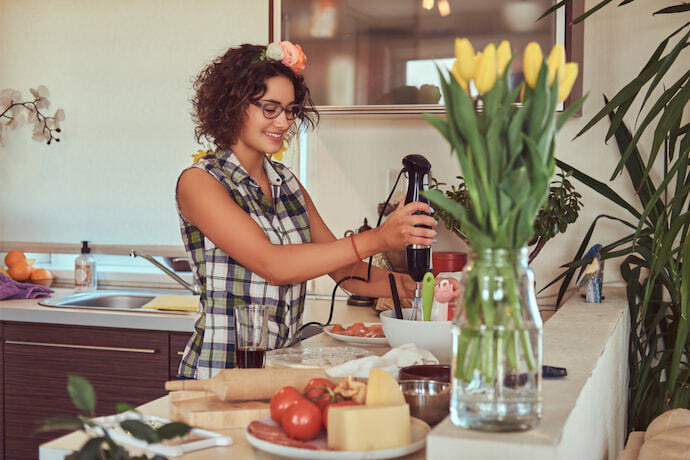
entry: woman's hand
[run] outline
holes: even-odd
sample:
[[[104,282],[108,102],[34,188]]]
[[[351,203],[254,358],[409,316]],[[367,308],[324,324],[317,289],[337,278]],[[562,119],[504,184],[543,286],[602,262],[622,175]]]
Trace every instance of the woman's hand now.
[[[414,202],[404,205],[401,199],[396,210],[386,219],[382,225],[375,229],[379,236],[381,245],[381,251],[396,250],[401,249],[409,245],[415,244],[427,246],[431,246],[436,236],[436,231],[432,229],[437,225],[436,220],[429,215],[413,213],[420,212],[431,214],[431,209],[428,204],[420,202]],[[424,225],[430,228],[419,227],[416,225]]]

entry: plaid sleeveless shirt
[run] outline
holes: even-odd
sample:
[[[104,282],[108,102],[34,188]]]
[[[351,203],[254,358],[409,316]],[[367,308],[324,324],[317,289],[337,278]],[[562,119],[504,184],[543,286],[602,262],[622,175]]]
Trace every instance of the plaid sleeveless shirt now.
[[[198,319],[195,323],[195,331],[187,345],[177,373],[181,376],[199,379],[211,378],[223,369],[235,367],[234,307],[253,304],[268,305],[270,310],[269,327],[269,348],[278,348],[287,345],[301,325],[307,282],[277,286],[273,285],[235,260],[219,248],[198,229],[184,218],[177,205],[177,210],[180,221],[182,238],[193,268],[194,280],[201,289]],[[221,151],[204,156],[192,166],[208,172],[225,187],[232,198],[264,231],[271,244],[304,244],[311,241],[309,222],[304,198],[296,179],[286,166],[265,158],[264,165],[272,190],[274,205],[270,203],[257,182],[244,169],[235,155],[229,151]],[[233,231],[230,222],[227,231]]]

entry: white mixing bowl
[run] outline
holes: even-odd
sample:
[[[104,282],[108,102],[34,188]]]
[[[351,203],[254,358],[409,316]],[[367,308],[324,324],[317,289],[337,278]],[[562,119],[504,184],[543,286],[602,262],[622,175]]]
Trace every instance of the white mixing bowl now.
[[[429,351],[439,360],[440,364],[450,364],[452,353],[451,321],[414,321],[407,319],[400,320],[396,318],[394,310],[388,310],[381,313],[380,316],[384,333],[391,347],[395,347],[409,343],[414,343],[417,347],[425,349]],[[411,308],[402,309],[403,313],[403,318],[408,318],[412,312]]]

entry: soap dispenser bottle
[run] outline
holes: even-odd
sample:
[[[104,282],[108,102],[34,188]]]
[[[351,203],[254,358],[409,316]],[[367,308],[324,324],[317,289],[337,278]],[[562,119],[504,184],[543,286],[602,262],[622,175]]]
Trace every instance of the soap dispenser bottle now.
[[[95,258],[91,254],[91,250],[88,246],[88,241],[82,241],[81,255],[75,259],[75,287],[79,290],[91,290],[96,289],[97,285]]]

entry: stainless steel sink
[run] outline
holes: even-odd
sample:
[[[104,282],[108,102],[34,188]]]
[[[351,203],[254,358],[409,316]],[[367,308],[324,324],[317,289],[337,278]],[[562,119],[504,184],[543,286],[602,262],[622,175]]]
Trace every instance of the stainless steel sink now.
[[[60,297],[40,299],[38,304],[48,307],[56,307],[109,310],[125,311],[154,312],[159,312],[159,310],[140,308],[158,295],[164,294],[165,292],[133,291],[98,290],[72,294]],[[166,311],[166,313],[176,313],[171,311]]]

